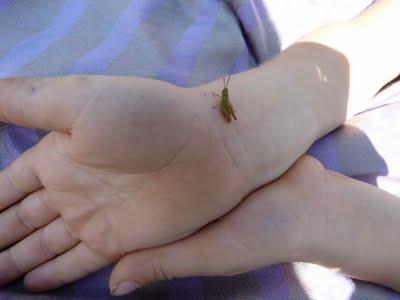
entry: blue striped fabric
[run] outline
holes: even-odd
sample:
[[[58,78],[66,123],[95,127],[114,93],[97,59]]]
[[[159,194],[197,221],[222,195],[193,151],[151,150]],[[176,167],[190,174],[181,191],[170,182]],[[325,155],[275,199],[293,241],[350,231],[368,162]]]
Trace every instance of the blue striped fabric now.
[[[4,12],[6,8],[12,4],[12,0],[4,0],[0,2],[0,14],[3,10]]]
[[[137,76],[161,79],[182,86],[193,86],[213,80],[226,74],[244,71],[273,57],[301,35],[322,24],[351,17],[370,4],[371,0],[327,0],[227,0],[55,0],[51,1],[39,0],[24,1],[12,0],[0,0],[0,77],[19,76],[50,76],[81,73],[90,74]],[[345,299],[400,299],[399,295],[385,288],[351,280],[324,268],[299,263],[278,265],[231,277],[189,278],[158,283],[135,292],[135,299]],[[400,122],[394,113],[400,106],[395,103],[390,108],[384,107],[358,116],[352,123],[353,127],[342,128],[323,138],[312,146],[310,153],[319,159],[329,168],[374,184],[389,185],[400,173],[393,153],[399,152],[389,135],[394,133],[394,128],[400,128]],[[110,272],[108,268],[66,287],[50,293],[39,295],[30,295],[24,291],[20,281],[0,291],[0,299],[110,299],[107,282]],[[40,131],[2,124],[0,128],[0,161],[2,169],[24,151],[35,144],[44,133]],[[391,87],[390,99],[399,98],[400,85]],[[377,155],[375,148],[362,137],[366,134],[374,141],[374,145],[384,150]],[[370,126],[370,119],[378,120],[379,126]],[[361,157],[358,164],[354,163],[356,157]]]
[[[188,86],[190,82],[192,74],[197,62],[197,58],[202,48],[203,45],[208,38],[215,25],[216,20],[222,6],[222,2],[213,0],[200,0],[198,12],[195,21],[186,29],[181,38],[181,39],[172,52],[168,61],[167,64],[162,67],[158,76],[158,79],[171,82],[172,83],[181,86]]]
[[[60,10],[46,29],[22,41],[9,50],[0,61],[0,75],[2,78],[11,76],[20,69],[34,60],[40,55],[49,47],[64,36],[70,32],[72,28],[88,7],[88,1],[79,1],[69,0],[64,3]]]
[[[71,73],[90,73],[99,74],[105,72],[116,58],[124,52],[133,39],[133,34],[137,27],[148,18],[160,7],[164,0],[139,0],[131,2],[125,10],[120,15],[116,21],[115,24],[107,34],[107,37],[98,45],[83,56],[71,70]]]

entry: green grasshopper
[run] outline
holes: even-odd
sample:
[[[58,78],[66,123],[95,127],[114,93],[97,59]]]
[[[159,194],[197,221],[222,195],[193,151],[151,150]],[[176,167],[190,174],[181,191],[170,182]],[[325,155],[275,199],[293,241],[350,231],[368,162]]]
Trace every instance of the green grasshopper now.
[[[224,87],[221,95],[216,95],[218,94],[212,93],[216,96],[220,98],[220,110],[223,116],[226,120],[229,124],[232,120],[232,116],[234,120],[238,120],[237,119],[232,103],[231,104],[229,94],[228,90],[228,86],[227,88],[230,79],[229,75],[227,80],[226,81],[224,76],[223,79],[223,83]]]

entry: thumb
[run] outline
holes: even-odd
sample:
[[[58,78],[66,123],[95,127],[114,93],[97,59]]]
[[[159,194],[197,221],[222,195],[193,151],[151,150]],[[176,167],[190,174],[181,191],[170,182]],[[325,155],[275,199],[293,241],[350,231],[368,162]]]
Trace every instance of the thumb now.
[[[187,238],[168,245],[144,250],[128,254],[119,261],[114,268],[111,275],[109,284],[111,292],[114,296],[119,296],[127,294],[140,287],[156,281],[185,277],[204,275],[222,275],[229,269],[232,264],[232,259],[223,259],[224,253],[229,246],[229,241],[225,239],[218,239],[221,235],[219,228],[209,228],[201,231]]]
[[[39,128],[51,131],[69,132],[75,119],[76,119],[82,109],[98,92],[113,80],[111,77],[101,76],[64,76],[62,77],[36,78],[14,78],[0,79],[0,122],[10,123],[26,127]]]

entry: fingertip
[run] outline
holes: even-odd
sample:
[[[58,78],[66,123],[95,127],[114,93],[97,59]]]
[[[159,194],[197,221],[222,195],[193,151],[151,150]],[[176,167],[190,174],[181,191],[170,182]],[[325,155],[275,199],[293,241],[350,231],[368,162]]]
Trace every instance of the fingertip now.
[[[110,292],[114,295],[114,293],[120,283],[121,284],[122,282],[126,282],[133,281],[130,278],[132,274],[133,270],[138,269],[134,267],[135,263],[131,260],[134,258],[130,255],[121,258],[115,265],[112,270],[109,280],[109,288]]]
[[[46,280],[43,278],[35,276],[33,276],[29,273],[23,277],[23,284],[24,288],[32,292],[36,293],[45,291],[46,289],[44,288]]]
[[[114,296],[123,296],[128,294],[132,292],[141,287],[140,285],[133,281],[125,281],[116,285],[112,288],[110,288],[111,294]]]
[[[23,281],[24,288],[30,291],[35,293],[42,292],[54,289],[62,285],[63,285],[54,275],[50,269],[45,267],[38,267],[41,269],[34,270],[28,273],[24,276]]]
[[[151,276],[149,276],[149,266],[152,266],[154,263],[151,255],[146,250],[142,252],[131,253],[125,256],[120,259],[115,265],[110,276],[109,281],[109,288],[112,295],[119,296],[129,293],[138,288],[158,279]]]

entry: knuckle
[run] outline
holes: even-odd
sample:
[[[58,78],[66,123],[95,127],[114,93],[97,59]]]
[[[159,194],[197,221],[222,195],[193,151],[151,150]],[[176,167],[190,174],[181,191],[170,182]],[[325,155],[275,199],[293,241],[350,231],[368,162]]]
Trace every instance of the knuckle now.
[[[24,188],[21,185],[16,178],[18,177],[14,175],[14,174],[18,173],[17,166],[17,162],[13,163],[8,169],[6,169],[4,173],[6,178],[6,179],[11,187],[13,189],[17,192],[22,194],[26,192]]]
[[[79,240],[73,237],[66,227],[64,222],[60,219],[54,221],[47,226],[43,228],[41,236],[42,242],[42,247],[49,253],[56,255],[62,253],[66,250],[77,244]]]
[[[7,187],[11,189],[21,197],[31,192],[38,185],[40,180],[37,176],[36,169],[36,162],[34,158],[36,154],[36,147],[33,147],[24,152],[24,153],[2,171],[1,174],[9,187]]]
[[[15,209],[15,214],[17,219],[21,225],[30,231],[31,231],[37,228],[33,223],[27,212],[24,208],[24,207],[21,202],[20,204],[17,205]]]
[[[21,215],[23,215],[25,219],[31,225],[36,228],[41,227],[45,225],[58,214],[54,210],[50,208],[46,201],[47,197],[45,191],[43,190],[37,192],[30,195],[20,202],[20,209]]]
[[[151,264],[152,267],[153,281],[159,281],[170,280],[174,278],[174,277],[167,269],[159,259],[155,259]]]
[[[55,251],[51,244],[51,239],[48,238],[48,236],[46,228],[42,229],[44,230],[40,230],[39,237],[41,248],[44,252],[48,254],[48,256],[53,257],[57,255],[58,254],[57,251]]]
[[[84,225],[79,228],[79,235],[80,239],[88,244],[91,248],[102,256],[108,259],[115,259],[122,256],[126,253],[123,248],[123,244],[119,234],[114,225],[114,222],[110,218],[108,210],[103,212],[94,214]]]
[[[13,247],[8,250],[9,255],[12,265],[14,265],[15,269],[18,273],[18,274],[22,274],[24,273],[24,269],[21,265],[19,261],[15,252],[15,247]]]

